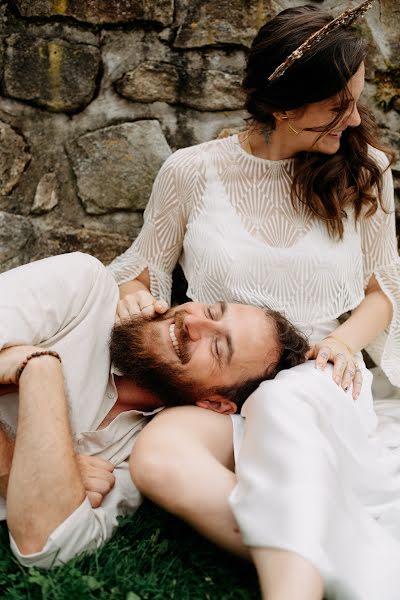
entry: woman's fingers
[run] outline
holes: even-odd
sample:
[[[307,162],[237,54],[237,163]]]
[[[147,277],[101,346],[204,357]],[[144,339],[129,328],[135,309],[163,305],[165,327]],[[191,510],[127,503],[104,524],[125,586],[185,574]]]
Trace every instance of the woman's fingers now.
[[[354,400],[357,400],[360,394],[361,388],[362,388],[363,378],[362,373],[358,365],[356,365],[354,379],[353,377],[353,382],[352,395]]]
[[[340,386],[342,385],[343,376],[345,371],[347,367],[347,360],[345,354],[341,352],[339,352],[335,355],[334,359],[333,378],[336,384]]]
[[[157,301],[155,305],[155,310],[158,314],[162,314],[166,312],[168,308],[168,303],[163,300],[159,300],[161,301]]]
[[[347,362],[345,357],[338,356],[335,362],[334,370],[334,374],[333,376],[336,383],[342,387],[346,393],[352,385],[352,396],[354,400],[357,400],[361,391],[363,380],[362,373],[358,366],[357,362],[352,360]],[[343,361],[346,364],[345,368],[341,377]],[[336,369],[336,363],[338,364]]]
[[[343,388],[346,393],[353,381],[355,374],[355,367],[354,363],[348,363],[348,364],[344,372],[342,380],[342,388]]]
[[[333,378],[336,384],[341,387],[346,393],[352,386],[352,398],[357,401],[361,391],[363,380],[362,373],[353,355],[352,355],[335,343],[331,346],[323,341],[313,345],[307,355],[307,359],[315,359],[315,366],[320,370],[324,370],[328,362],[333,363]]]
[[[152,296],[150,292],[142,290],[126,296],[118,303],[116,319],[117,324],[141,314],[142,315],[150,318],[156,315],[165,313],[168,308],[168,304],[163,300],[158,300]]]
[[[316,367],[320,370],[324,370],[329,360],[330,360],[332,351],[330,347],[326,345],[320,347],[318,353],[316,357]]]

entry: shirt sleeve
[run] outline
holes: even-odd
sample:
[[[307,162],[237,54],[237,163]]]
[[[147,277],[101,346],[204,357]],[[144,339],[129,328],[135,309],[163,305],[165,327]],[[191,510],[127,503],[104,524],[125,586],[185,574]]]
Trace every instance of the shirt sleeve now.
[[[183,149],[172,154],[163,165],[155,180],[150,198],[144,214],[144,223],[139,235],[131,246],[121,255],[114,260],[108,267],[119,285],[137,277],[147,267],[150,274],[150,289],[153,296],[170,302],[172,279],[172,272],[181,254],[186,225],[197,183],[200,175],[187,158],[187,149]]]
[[[115,467],[114,474],[116,479],[115,484],[99,508],[93,509],[87,499],[62,523],[50,535],[42,551],[33,554],[25,555],[21,554],[14,540],[10,534],[10,544],[12,551],[21,564],[28,567],[34,566],[44,568],[50,568],[64,563],[83,552],[94,551],[107,541],[113,534],[118,524],[117,517],[132,514],[136,511],[141,502],[141,495],[134,485],[130,476],[128,460]]]
[[[11,345],[26,344],[38,345],[42,343],[56,341],[58,333],[73,328],[77,317],[89,311],[96,297],[101,293],[105,304],[110,306],[117,301],[117,287],[114,280],[100,261],[89,255],[77,252],[48,258],[13,269],[0,275],[0,349]]]
[[[393,309],[393,316],[389,325],[366,349],[376,363],[380,365],[392,384],[400,387],[400,316],[399,312],[400,298],[400,262],[397,244],[395,219],[394,190],[392,175],[386,155],[382,152],[372,149],[372,154],[383,173],[382,201],[384,210],[380,207],[372,217],[362,219],[360,225],[363,260],[364,287],[366,287],[372,275],[375,276],[382,290],[391,301]]]

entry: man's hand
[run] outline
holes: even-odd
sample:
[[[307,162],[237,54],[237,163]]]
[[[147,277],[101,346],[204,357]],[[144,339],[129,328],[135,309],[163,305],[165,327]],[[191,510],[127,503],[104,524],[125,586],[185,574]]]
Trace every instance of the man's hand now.
[[[101,505],[104,498],[111,490],[115,483],[115,476],[113,475],[114,465],[109,461],[98,457],[78,454],[77,453],[76,458],[82,481],[86,491],[86,494],[93,508],[97,508]]]
[[[27,345],[19,345],[10,347],[0,350],[0,385],[12,386],[17,384],[17,371],[18,369],[26,358],[33,353],[39,351],[43,351],[43,348]],[[11,387],[6,389],[12,389]]]

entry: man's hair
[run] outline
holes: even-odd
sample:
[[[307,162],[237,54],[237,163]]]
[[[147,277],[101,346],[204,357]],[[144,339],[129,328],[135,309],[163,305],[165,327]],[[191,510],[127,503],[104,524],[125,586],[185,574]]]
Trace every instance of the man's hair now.
[[[249,379],[231,386],[217,387],[212,390],[213,393],[218,394],[231,401],[235,402],[239,410],[248,397],[252,394],[263,381],[272,379],[282,370],[288,369],[306,361],[306,354],[310,348],[307,337],[290,322],[282,313],[268,308],[264,308],[264,313],[267,319],[273,322],[275,330],[275,339],[277,346],[278,357],[276,361],[268,365],[264,373],[258,377]]]

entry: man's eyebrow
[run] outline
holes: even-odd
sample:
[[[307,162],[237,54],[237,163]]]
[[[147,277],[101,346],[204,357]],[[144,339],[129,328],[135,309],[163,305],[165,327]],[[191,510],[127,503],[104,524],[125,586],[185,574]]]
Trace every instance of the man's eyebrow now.
[[[229,332],[228,331],[225,335],[228,351],[227,360],[228,366],[231,362],[232,358],[234,352],[232,340],[231,336]],[[220,308],[221,314],[221,318],[223,317],[227,310],[227,304],[224,300],[218,303]]]

